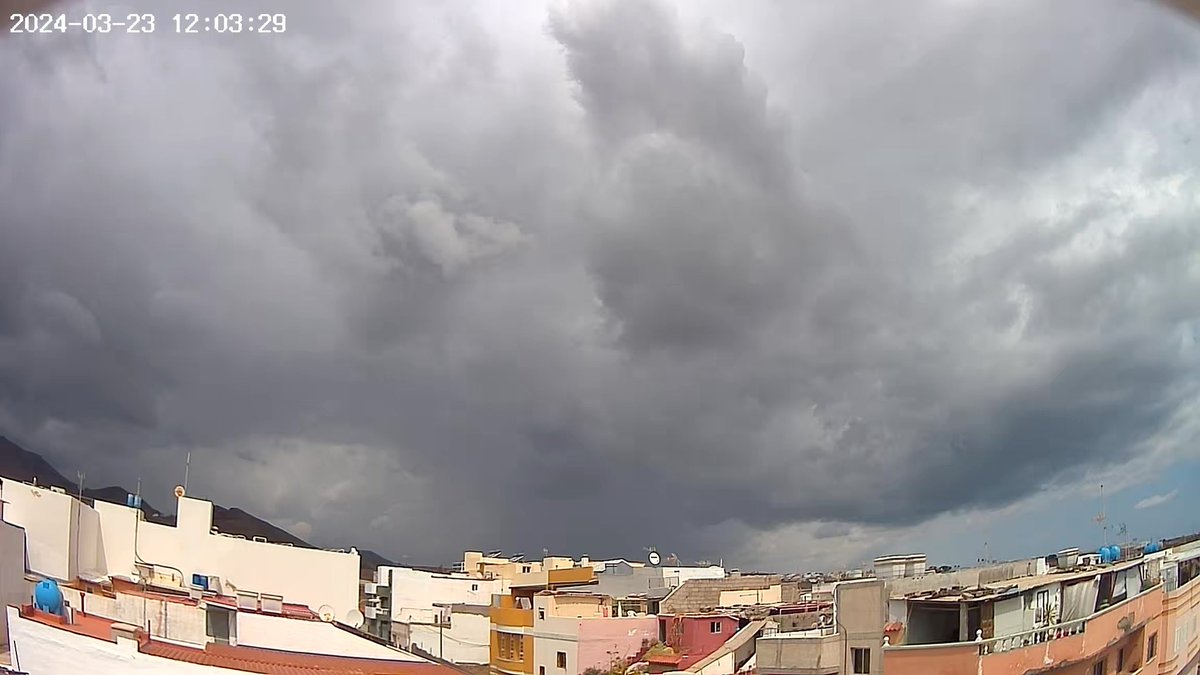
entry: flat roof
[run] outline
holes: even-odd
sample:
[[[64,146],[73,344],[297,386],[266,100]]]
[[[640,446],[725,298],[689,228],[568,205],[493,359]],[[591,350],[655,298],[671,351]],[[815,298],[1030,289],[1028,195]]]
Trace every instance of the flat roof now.
[[[1143,563],[1143,559],[1139,558],[1131,561],[1073,572],[1053,573],[1020,577],[992,584],[961,588],[959,593],[951,593],[937,597],[922,597],[928,594],[938,593],[941,589],[914,592],[906,595],[892,595],[890,599],[937,603],[955,603],[997,599],[1047,585],[1059,583],[1067,583],[1091,578],[1101,574],[1121,571],[1135,567]]]

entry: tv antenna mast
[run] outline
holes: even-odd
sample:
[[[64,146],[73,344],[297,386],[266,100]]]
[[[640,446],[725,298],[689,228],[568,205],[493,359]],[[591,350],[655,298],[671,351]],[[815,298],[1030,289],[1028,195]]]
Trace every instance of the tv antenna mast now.
[[[1100,488],[1101,511],[1095,518],[1095,522],[1101,526],[1103,534],[1103,540],[1104,546],[1108,546],[1106,517],[1105,510],[1104,486],[1101,482]]]

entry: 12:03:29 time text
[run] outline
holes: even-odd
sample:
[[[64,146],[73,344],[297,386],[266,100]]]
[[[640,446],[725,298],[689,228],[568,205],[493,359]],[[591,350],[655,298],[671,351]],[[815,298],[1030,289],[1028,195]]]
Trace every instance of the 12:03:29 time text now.
[[[286,14],[224,14],[202,15],[194,13],[175,14],[172,19],[176,33],[282,33],[286,31]]]

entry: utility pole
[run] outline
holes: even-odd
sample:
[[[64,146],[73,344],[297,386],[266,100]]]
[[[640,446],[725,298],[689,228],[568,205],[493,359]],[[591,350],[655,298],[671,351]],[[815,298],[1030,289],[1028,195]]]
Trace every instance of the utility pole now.
[[[76,506],[75,531],[75,537],[79,537],[80,521],[82,512],[83,496],[85,473],[81,471],[77,471],[78,504]],[[75,545],[75,552],[74,561],[75,567],[75,573],[79,574],[79,561],[80,555],[79,546]]]

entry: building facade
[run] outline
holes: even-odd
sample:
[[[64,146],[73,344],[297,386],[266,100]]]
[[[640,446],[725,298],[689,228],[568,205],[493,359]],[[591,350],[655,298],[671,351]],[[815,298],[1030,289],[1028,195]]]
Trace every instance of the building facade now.
[[[892,596],[892,614],[884,656],[885,675],[916,675],[969,672],[979,675],[1022,675],[1033,672],[1046,675],[1195,675],[1200,667],[1200,646],[1193,628],[1200,609],[1200,588],[1188,560],[1200,558],[1200,545],[1194,550],[1172,550],[1122,562],[1011,579],[990,588],[975,588],[968,596],[940,591],[927,595]],[[907,624],[899,621],[896,604],[906,605]]]
[[[835,583],[833,590],[833,613],[828,621],[804,630],[781,631],[758,638],[755,655],[757,672],[761,675],[878,675],[884,672],[882,648],[887,612],[887,588],[881,580],[865,579]]]
[[[29,584],[25,579],[26,565],[25,542],[25,533],[23,529],[5,521],[4,516],[5,504],[2,485],[0,487],[0,609],[8,605],[18,605],[28,602],[31,590]],[[8,645],[7,613],[0,614],[0,646]]]
[[[132,579],[183,591],[199,586],[228,595],[249,594],[330,611],[336,620],[349,622],[359,605],[359,557],[357,553],[308,549],[214,532],[212,502],[185,496],[178,498],[176,524],[166,525],[146,521],[140,509],[99,501],[89,505],[57,489],[40,487],[0,478],[7,502],[4,520],[25,530],[29,569],[38,574],[65,582],[113,578]]]

